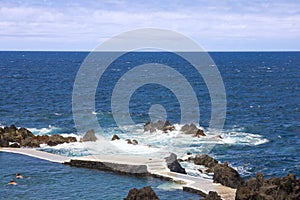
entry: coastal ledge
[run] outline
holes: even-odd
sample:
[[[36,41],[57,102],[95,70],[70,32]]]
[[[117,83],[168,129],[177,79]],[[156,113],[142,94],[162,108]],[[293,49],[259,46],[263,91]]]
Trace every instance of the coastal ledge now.
[[[149,175],[149,174],[147,170],[147,166],[145,165],[139,165],[125,164],[117,163],[103,162],[99,161],[87,160],[72,159],[68,162],[65,162],[64,164],[76,167],[80,167],[92,169],[96,169],[106,171],[110,171],[123,174],[127,174],[141,176],[145,176]]]

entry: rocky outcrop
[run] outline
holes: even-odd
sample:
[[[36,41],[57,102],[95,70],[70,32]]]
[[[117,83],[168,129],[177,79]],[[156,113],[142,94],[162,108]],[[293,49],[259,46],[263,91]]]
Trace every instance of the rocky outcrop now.
[[[173,153],[171,153],[170,156],[169,156],[165,158],[167,165],[167,167],[171,170],[169,171],[185,174],[187,174],[185,170],[180,164],[177,159],[177,155]]]
[[[134,139],[133,140],[129,139],[126,139],[127,143],[130,144],[137,145],[138,143],[138,141]]]
[[[119,140],[120,139],[118,135],[114,134],[111,140],[114,141],[115,140]]]
[[[189,134],[195,136],[193,137],[197,137],[206,136],[203,130],[198,128],[197,127],[196,125],[192,123],[193,124],[185,124],[181,129],[181,131],[185,134]]]
[[[220,196],[219,196],[217,192],[211,191],[210,190],[208,196],[207,194],[205,198],[202,199],[204,200],[222,200]]]
[[[194,164],[198,165],[202,165],[211,169],[213,169],[218,163],[219,162],[215,159],[205,154],[200,154],[202,155],[197,155],[193,158],[191,158],[194,162]]]
[[[236,170],[229,166],[227,162],[223,163],[225,164],[217,164],[214,168],[214,170],[213,181],[217,183],[221,183],[222,185],[227,186],[233,188],[237,188],[242,185],[244,181]]]
[[[171,122],[167,121],[162,121],[160,120],[156,122],[147,122],[144,126],[144,131],[147,132],[145,131],[156,132],[154,131],[160,130],[164,132],[172,131],[175,130],[175,126],[169,123]]]
[[[138,189],[134,188],[130,190],[126,198],[123,199],[126,200],[159,200],[158,196],[156,194],[150,186],[146,186],[148,187],[142,187],[144,188]]]
[[[96,137],[94,129],[91,129],[87,131],[83,137],[82,140],[84,142],[92,141],[93,142],[97,141],[97,137]]]
[[[77,141],[75,137],[64,137],[60,135],[56,134],[55,135],[51,135],[49,138],[49,139],[47,143],[50,146],[55,146],[59,144],[68,143],[75,142]]]
[[[144,126],[144,130],[145,132],[150,131],[152,134],[152,132],[156,132],[158,130],[162,131],[165,133],[170,132],[175,130],[175,126],[173,125],[168,121],[162,121],[160,120],[156,122],[147,122]],[[197,128],[197,126],[196,125],[192,123],[193,124],[186,124],[182,127],[180,131],[184,134],[188,134],[193,136],[195,137],[199,137],[206,136],[206,135],[202,129]]]
[[[40,147],[41,144],[48,144],[49,146],[53,146],[64,143],[76,142],[77,141],[75,137],[64,137],[60,135],[56,134],[57,135],[47,136],[49,135],[36,136],[26,128],[19,128],[19,129],[13,125],[9,127],[0,128],[0,147],[12,147],[16,148],[23,147],[28,147],[35,148]]]
[[[279,178],[272,178],[265,180],[262,174],[258,172],[256,178],[252,178],[247,181],[239,187],[236,192],[236,200],[254,200],[258,199],[267,200],[271,199],[282,200],[296,200],[300,199],[300,179],[296,179],[296,176],[293,174],[289,174],[285,177]]]

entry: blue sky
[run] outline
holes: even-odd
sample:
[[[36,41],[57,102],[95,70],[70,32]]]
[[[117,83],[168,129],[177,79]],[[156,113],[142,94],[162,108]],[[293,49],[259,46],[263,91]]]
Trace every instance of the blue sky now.
[[[179,32],[193,39],[207,51],[251,51],[262,50],[266,51],[291,50],[300,50],[300,0],[294,0],[236,0],[176,1],[167,0],[153,1],[133,1],[105,0],[101,1],[91,0],[82,1],[78,0],[68,1],[52,0],[29,0],[25,1],[5,0],[0,0],[0,50],[85,50],[89,51],[93,49],[103,41],[125,31],[147,27],[168,29]]]

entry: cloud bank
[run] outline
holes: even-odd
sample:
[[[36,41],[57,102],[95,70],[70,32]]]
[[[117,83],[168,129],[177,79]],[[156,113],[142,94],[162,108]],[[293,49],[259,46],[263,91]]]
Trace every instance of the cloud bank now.
[[[133,29],[148,27],[170,29],[185,34],[198,42],[204,49],[217,51],[248,50],[300,50],[299,42],[300,34],[300,3],[296,1],[236,1],[232,0],[218,1],[157,1],[153,2],[129,1],[95,1],[91,0],[85,1],[30,1],[0,1],[0,50],[91,50],[101,42],[119,33]]]

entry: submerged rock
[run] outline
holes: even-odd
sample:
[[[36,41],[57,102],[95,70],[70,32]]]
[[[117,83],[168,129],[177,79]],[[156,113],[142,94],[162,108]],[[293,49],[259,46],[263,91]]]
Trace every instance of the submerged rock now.
[[[171,153],[170,156],[169,156],[165,158],[167,165],[167,167],[171,170],[169,171],[185,174],[187,174],[185,170],[180,164],[177,159],[177,155],[173,153]]]
[[[130,190],[126,198],[123,199],[125,200],[159,200],[158,196],[156,194],[150,186],[147,186],[140,189],[138,189],[134,188]]]
[[[233,188],[237,188],[242,185],[244,181],[243,180],[240,175],[236,170],[229,166],[227,162],[223,163],[225,164],[218,164],[214,167],[214,171],[213,180],[215,182],[220,183],[225,186],[227,186]]]
[[[300,199],[300,179],[296,179],[295,174],[289,174],[285,177],[277,178],[272,178],[265,180],[262,174],[258,172],[256,178],[252,178],[242,184],[241,186],[237,188],[236,195],[236,200],[260,199],[264,199],[291,200],[296,200]]]
[[[91,129],[87,131],[83,137],[82,140],[84,142],[92,141],[93,142],[97,141],[97,137],[96,137],[94,129]]]

